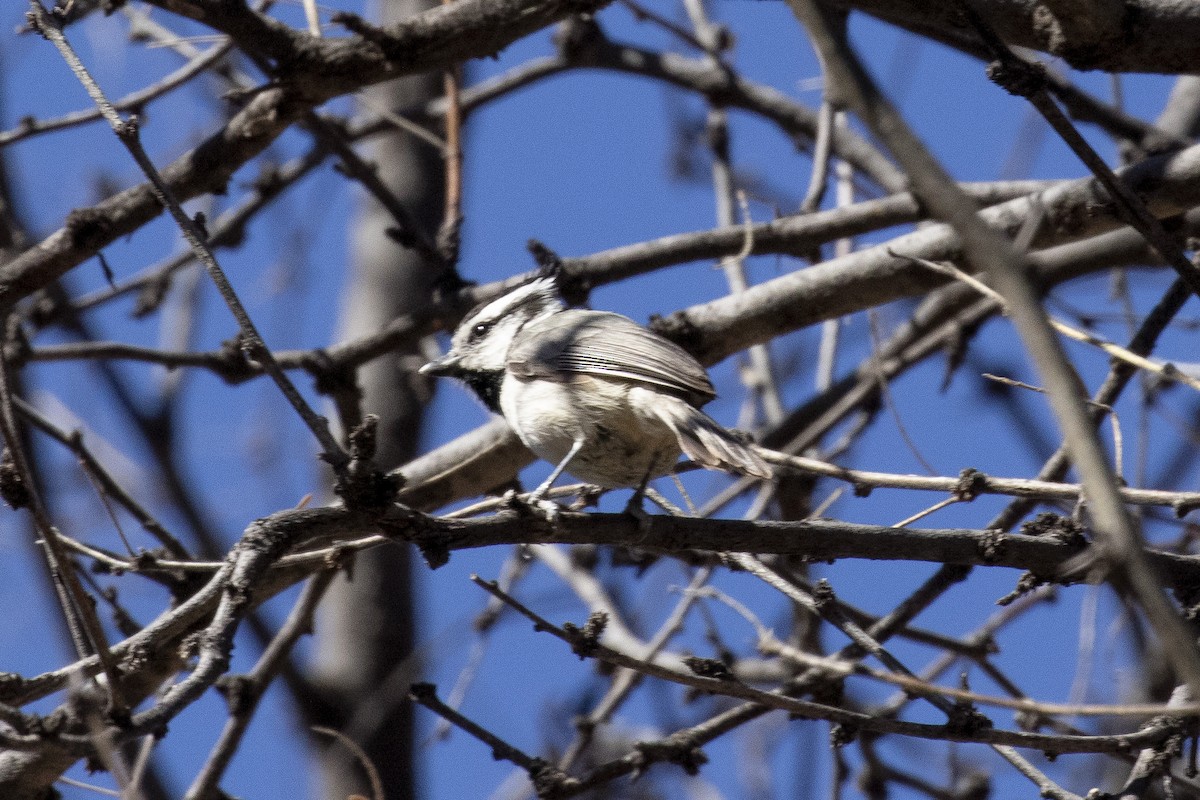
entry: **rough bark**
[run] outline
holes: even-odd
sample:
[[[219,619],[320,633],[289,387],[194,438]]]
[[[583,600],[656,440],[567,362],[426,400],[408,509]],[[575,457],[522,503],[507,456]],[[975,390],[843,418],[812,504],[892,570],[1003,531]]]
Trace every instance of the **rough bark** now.
[[[1076,69],[1121,72],[1194,73],[1200,63],[1200,5],[1163,0],[1137,0],[1133,2],[1077,2],[1073,0],[990,0],[972,3],[1008,44],[1037,50],[1062,58]],[[920,0],[841,0],[824,5],[858,10],[926,36],[970,50],[980,50],[980,43],[960,11],[959,3],[931,3]]]

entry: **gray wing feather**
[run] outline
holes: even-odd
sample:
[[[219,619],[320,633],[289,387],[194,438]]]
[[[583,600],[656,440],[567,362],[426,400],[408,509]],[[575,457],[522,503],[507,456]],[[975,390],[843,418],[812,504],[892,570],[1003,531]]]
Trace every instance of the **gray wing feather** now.
[[[582,310],[567,310],[528,326],[517,336],[509,350],[507,364],[508,371],[518,377],[564,380],[564,373],[618,377],[659,386],[698,405],[715,398],[715,392],[702,366],[689,354],[677,345],[619,314]]]

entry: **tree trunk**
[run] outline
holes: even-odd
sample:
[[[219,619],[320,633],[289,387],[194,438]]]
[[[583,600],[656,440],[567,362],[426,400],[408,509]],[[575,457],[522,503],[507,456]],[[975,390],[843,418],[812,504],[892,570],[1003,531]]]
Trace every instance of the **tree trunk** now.
[[[404,547],[383,547],[357,555],[349,580],[339,578],[322,604],[317,630],[318,650],[316,673],[328,701],[328,722],[360,744],[381,775],[386,800],[407,800],[417,795],[411,706],[405,699],[409,685],[419,672],[419,665],[412,656],[416,626],[412,576],[412,551]],[[400,247],[385,231],[396,223],[375,199],[365,198],[352,238],[353,273],[346,289],[341,314],[340,339],[353,339],[376,331],[390,320],[426,303],[437,268],[411,250]],[[373,361],[358,372],[362,412],[376,414],[380,420],[377,464],[384,469],[399,465],[415,455],[423,409],[429,389],[419,377],[400,368],[400,353]],[[440,220],[445,183],[440,155],[429,145],[399,131],[377,141],[365,155],[377,164],[380,179],[408,210],[412,219],[432,240]],[[344,798],[354,793],[370,796],[362,766],[339,744],[321,750],[322,798]],[[441,93],[440,74],[398,80],[369,90],[373,102],[398,110],[424,101]],[[410,16],[431,5],[425,0],[386,0],[381,13],[384,24]]]

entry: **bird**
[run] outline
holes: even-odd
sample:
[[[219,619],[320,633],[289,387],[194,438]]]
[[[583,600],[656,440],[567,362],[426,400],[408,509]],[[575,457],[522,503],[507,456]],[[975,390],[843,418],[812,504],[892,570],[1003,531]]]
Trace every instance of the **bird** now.
[[[772,469],[742,434],[729,431],[700,409],[717,395],[703,367],[680,346],[618,313],[568,307],[560,293],[556,276],[544,274],[469,312],[454,331],[448,353],[418,370],[425,375],[456,378],[466,384],[491,411],[502,415],[521,441],[540,458],[556,465],[547,479],[525,499],[538,503],[564,471],[603,489],[637,488],[639,496],[649,480],[671,473],[681,454],[707,468],[765,479],[772,478]]]

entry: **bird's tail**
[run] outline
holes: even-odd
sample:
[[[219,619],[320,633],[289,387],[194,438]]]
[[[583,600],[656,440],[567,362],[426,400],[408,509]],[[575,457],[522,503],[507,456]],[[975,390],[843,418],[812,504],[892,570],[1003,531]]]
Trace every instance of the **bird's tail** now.
[[[769,464],[755,452],[752,445],[722,426],[702,411],[683,400],[672,397],[663,397],[652,405],[653,411],[675,433],[681,449],[689,459],[707,468],[718,469],[744,475],[770,479],[773,473]]]

